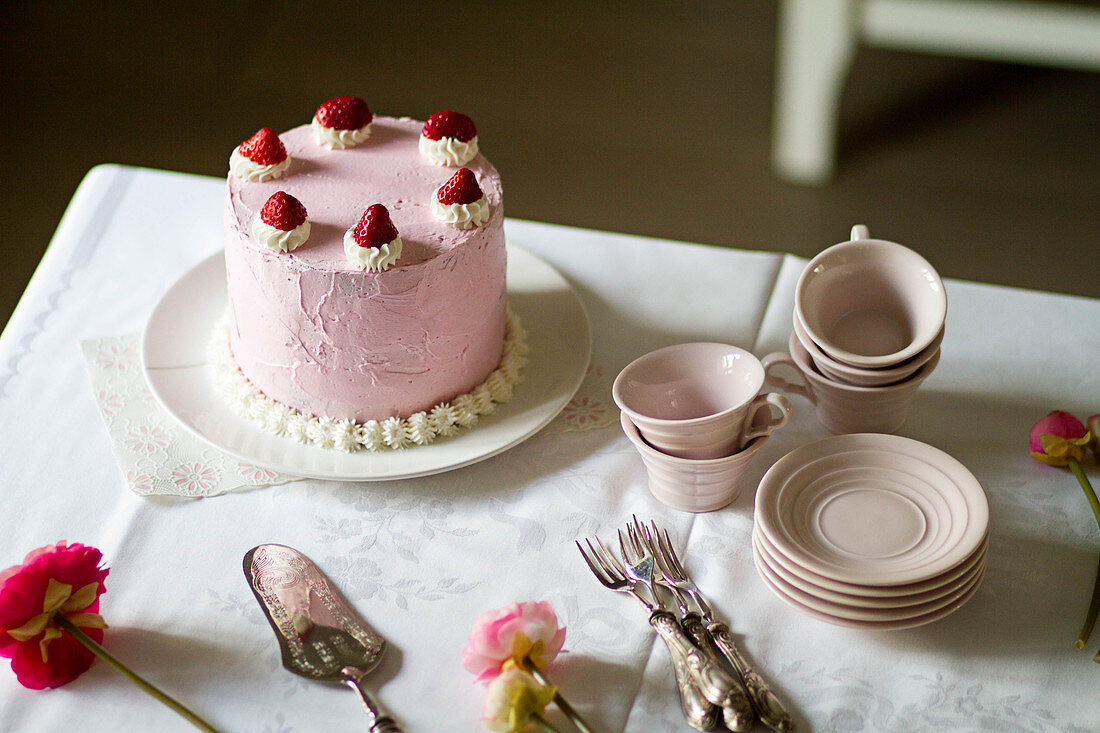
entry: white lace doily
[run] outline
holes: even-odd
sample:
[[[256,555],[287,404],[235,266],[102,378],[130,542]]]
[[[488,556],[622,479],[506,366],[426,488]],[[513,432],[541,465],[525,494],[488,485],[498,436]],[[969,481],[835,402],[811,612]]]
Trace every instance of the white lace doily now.
[[[478,386],[470,392],[405,418],[392,417],[382,421],[372,420],[360,423],[351,420],[309,415],[274,400],[255,387],[241,371],[232,355],[228,326],[223,322],[217,327],[210,343],[209,354],[215,383],[221,395],[238,415],[253,422],[267,432],[305,444],[348,452],[399,449],[429,444],[439,437],[449,436],[476,424],[480,416],[491,414],[497,405],[509,400],[520,381],[528,350],[525,332],[518,317],[510,309],[507,313],[504,341],[500,365]]]
[[[111,439],[114,455],[128,487],[138,495],[173,495],[189,497],[208,497],[232,491],[287,483],[297,478],[239,461],[194,437],[180,426],[156,401],[146,382],[140,363],[140,334],[129,334],[81,341],[81,346],[96,402]]]

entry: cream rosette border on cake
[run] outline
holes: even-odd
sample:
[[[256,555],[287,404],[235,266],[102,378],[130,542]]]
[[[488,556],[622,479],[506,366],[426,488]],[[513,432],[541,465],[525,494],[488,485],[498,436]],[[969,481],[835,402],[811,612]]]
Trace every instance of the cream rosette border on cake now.
[[[450,436],[475,425],[481,416],[492,414],[497,406],[510,400],[517,385],[522,381],[521,370],[526,363],[528,350],[525,331],[518,316],[508,309],[501,362],[478,387],[447,402],[404,418],[392,417],[382,421],[371,420],[364,423],[306,414],[270,398],[252,384],[240,369],[232,355],[228,325],[224,320],[217,326],[209,347],[209,356],[218,392],[238,415],[254,423],[267,432],[305,444],[348,452],[400,449],[429,444],[438,438]]]

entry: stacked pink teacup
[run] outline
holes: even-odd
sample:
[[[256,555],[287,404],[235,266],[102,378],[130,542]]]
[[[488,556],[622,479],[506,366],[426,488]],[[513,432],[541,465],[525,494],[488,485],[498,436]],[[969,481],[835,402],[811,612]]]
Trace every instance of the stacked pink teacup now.
[[[792,408],[783,395],[761,392],[765,378],[763,365],[751,353],[734,346],[717,343],[688,343],[658,349],[631,362],[616,378],[611,392],[621,410],[622,429],[638,451],[646,468],[652,495],[673,508],[694,512],[712,511],[728,504],[739,495],[741,478],[753,456],[773,432],[788,422]]]
[[[859,225],[852,229],[852,239],[825,249],[809,262],[796,285],[793,331],[789,340],[789,353],[773,353],[762,359],[768,384],[811,400],[821,423],[836,433],[871,432],[891,433],[899,429],[907,417],[915,391],[938,364],[948,302],[941,277],[921,255],[898,243],[869,238],[867,227]],[[782,364],[791,368],[802,378],[800,383],[791,382],[778,373]]]

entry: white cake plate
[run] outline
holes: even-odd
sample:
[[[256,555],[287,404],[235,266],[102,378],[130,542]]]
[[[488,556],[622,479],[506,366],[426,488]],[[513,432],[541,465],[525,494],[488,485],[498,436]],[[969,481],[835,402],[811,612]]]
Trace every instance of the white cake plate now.
[[[552,266],[527,251],[509,244],[507,274],[508,302],[527,332],[528,360],[521,373],[523,378],[510,401],[498,406],[494,414],[482,417],[476,426],[431,444],[400,450],[348,453],[304,445],[271,434],[236,414],[216,391],[207,356],[208,344],[227,307],[224,253],[213,254],[180,278],[162,297],[149,319],[142,338],[142,367],[151,391],[162,407],[192,434],[241,461],[300,477],[360,481],[380,481],[431,475],[473,464],[505,451],[530,437],[551,421],[574,395],[587,370],[591,345],[591,329],[584,306],[570,285]]]

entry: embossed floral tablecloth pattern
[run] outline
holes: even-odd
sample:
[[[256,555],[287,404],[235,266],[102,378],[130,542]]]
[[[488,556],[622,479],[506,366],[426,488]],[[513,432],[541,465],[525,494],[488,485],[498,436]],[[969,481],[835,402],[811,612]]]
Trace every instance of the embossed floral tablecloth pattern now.
[[[273,638],[245,584],[240,563],[244,552],[261,541],[290,543],[317,561],[392,646],[369,684],[411,731],[474,731],[483,696],[458,664],[467,632],[479,613],[518,600],[549,599],[569,629],[565,654],[550,670],[569,698],[600,731],[689,730],[680,717],[667,655],[651,634],[639,605],[596,584],[571,545],[577,536],[608,536],[634,512],[668,526],[688,557],[688,564],[759,666],[774,680],[804,730],[871,731],[1094,731],[1100,716],[1096,666],[1072,644],[1087,603],[1100,537],[1072,477],[1028,458],[1025,438],[1032,423],[1053,408],[1091,414],[1100,395],[1100,301],[948,281],[948,326],[941,365],[923,387],[901,432],[959,457],[983,483],[991,500],[992,532],[986,580],[971,603],[938,624],[903,632],[866,632],[830,626],[798,614],[773,597],[754,574],[750,554],[753,488],[769,464],[798,445],[827,436],[805,401],[795,398],[795,418],[758,453],[739,500],[719,512],[695,516],[669,510],[649,496],[641,462],[617,427],[607,385],[622,366],[647,350],[677,342],[720,339],[763,354],[782,348],[789,334],[793,283],[804,262],[793,257],[695,246],[516,221],[506,223],[509,240],[551,262],[578,289],[594,325],[593,361],[586,384],[556,422],[524,444],[482,463],[436,476],[385,483],[298,481],[206,499],[134,495],[117,463],[85,370],[79,342],[138,332],[163,291],[190,267],[220,247],[222,181],[129,168],[101,167],[82,183],[0,344],[0,536],[5,537],[0,565],[15,563],[30,549],[64,538],[100,546],[112,568],[103,602],[107,647],[227,730],[279,732],[353,728],[363,715],[348,690],[304,682],[282,670]],[[144,731],[173,717],[101,664],[61,691],[34,694],[0,673],[0,730]],[[121,433],[127,451],[171,451],[155,425],[134,424]],[[123,339],[96,342],[108,366],[134,344]],[[169,471],[164,479],[200,489],[207,474]],[[822,232],[822,247],[847,233]]]

